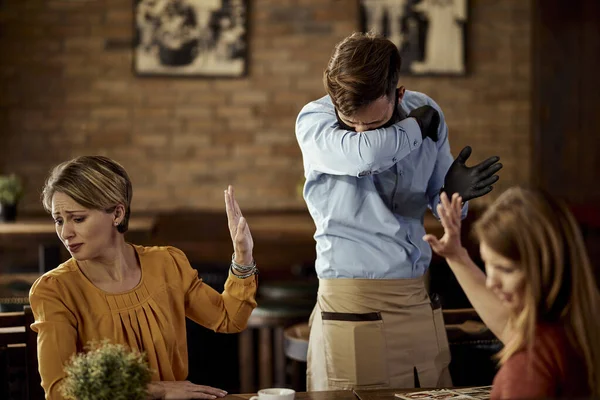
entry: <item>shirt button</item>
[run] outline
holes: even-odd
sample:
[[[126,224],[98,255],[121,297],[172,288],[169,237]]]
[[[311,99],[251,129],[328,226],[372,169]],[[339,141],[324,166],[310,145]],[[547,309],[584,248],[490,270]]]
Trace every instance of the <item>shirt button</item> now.
[[[418,142],[416,139],[413,143],[414,147],[415,146],[419,143]]]
[[[403,175],[403,171],[401,170],[399,170],[398,173],[399,176],[402,176]]]
[[[391,160],[395,163],[397,162],[397,158],[395,157]]]

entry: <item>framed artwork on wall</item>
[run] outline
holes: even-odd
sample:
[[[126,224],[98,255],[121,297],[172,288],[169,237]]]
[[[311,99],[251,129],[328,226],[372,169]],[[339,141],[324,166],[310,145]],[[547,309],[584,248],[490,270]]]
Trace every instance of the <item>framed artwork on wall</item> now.
[[[382,34],[395,43],[399,49],[402,57],[402,73],[413,75],[462,75],[466,74],[465,40],[465,27],[467,20],[468,0],[359,0],[361,26],[362,32],[374,31]]]
[[[171,76],[238,77],[246,75],[247,63],[247,0],[134,0],[135,32],[133,66],[135,74],[143,76]]]

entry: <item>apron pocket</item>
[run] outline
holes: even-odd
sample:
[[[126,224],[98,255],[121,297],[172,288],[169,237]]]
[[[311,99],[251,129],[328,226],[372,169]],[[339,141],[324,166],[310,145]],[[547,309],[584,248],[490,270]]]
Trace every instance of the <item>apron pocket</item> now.
[[[388,385],[388,377],[385,346],[385,341],[382,316],[379,312],[366,313],[362,314],[348,313],[322,312],[323,336],[325,348],[327,375],[330,385],[345,389],[354,388],[358,386],[373,386]]]

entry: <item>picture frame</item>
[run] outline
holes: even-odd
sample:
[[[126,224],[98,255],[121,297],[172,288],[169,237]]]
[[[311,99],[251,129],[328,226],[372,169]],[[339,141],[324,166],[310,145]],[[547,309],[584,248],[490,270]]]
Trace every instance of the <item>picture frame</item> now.
[[[466,25],[468,21],[468,0],[359,0],[361,30],[365,32],[372,31],[382,34],[396,44],[400,52],[402,59],[401,73],[405,75],[454,75],[461,76],[466,74]]]
[[[248,0],[134,0],[134,18],[133,69],[135,74],[139,76],[204,77],[244,77],[247,72],[247,42],[248,22],[247,18]]]

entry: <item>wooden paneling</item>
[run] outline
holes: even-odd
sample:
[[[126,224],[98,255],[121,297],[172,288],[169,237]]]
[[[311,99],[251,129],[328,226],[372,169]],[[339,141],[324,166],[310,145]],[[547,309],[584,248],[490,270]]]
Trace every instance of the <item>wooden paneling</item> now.
[[[536,0],[533,10],[532,31],[533,35],[532,74],[533,83],[532,116],[534,167],[533,180],[551,193],[561,197],[573,204],[597,203],[600,198],[600,187],[597,183],[600,170],[600,139],[597,116],[600,109],[600,3],[596,0],[583,0],[568,2],[560,0]]]

